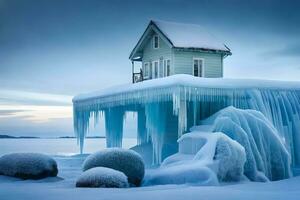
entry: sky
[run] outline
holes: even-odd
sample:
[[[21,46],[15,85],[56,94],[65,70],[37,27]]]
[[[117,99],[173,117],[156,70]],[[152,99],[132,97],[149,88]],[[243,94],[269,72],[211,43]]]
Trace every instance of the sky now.
[[[142,34],[151,19],[156,19],[177,22],[198,24],[206,28],[231,49],[233,55],[226,58],[224,62],[224,78],[249,78],[287,80],[293,81],[300,80],[300,1],[286,0],[255,0],[251,1],[233,0],[148,0],[38,0],[0,0],[0,134],[51,137],[67,135],[73,136],[72,113],[72,97],[80,93],[98,90],[111,86],[131,82],[131,64],[128,58],[130,52]],[[99,128],[91,132],[91,135],[103,135],[103,123],[100,123]]]

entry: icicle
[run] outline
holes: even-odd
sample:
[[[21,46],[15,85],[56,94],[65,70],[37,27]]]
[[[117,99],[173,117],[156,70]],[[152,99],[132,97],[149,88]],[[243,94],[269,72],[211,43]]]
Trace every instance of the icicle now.
[[[138,114],[137,125],[137,144],[140,145],[148,142],[149,140],[148,136],[147,138],[146,121],[145,108],[140,108],[138,111],[137,116]]]
[[[197,101],[193,101],[192,112],[193,110],[193,126],[196,126],[197,125],[198,113],[198,102]]]
[[[113,108],[109,108],[106,110],[105,111],[105,121],[106,137],[106,141],[107,147],[122,147],[123,129],[123,124],[125,113],[122,107],[113,107]]]
[[[183,133],[187,130],[187,104],[185,100],[180,100],[180,103],[178,115],[178,138],[180,138]]]
[[[80,151],[81,155],[83,153],[84,139],[88,131],[89,126],[90,112],[82,111],[76,108],[74,105],[73,112],[74,118],[73,116],[75,134],[77,138],[77,144],[81,145],[80,146]]]
[[[166,115],[164,107],[165,106],[161,103],[151,103],[146,105],[145,109],[146,115],[146,123],[148,138],[150,136],[153,147],[153,164],[159,164],[162,160],[162,149],[164,142],[164,137],[166,125],[165,123],[166,121],[165,117]]]

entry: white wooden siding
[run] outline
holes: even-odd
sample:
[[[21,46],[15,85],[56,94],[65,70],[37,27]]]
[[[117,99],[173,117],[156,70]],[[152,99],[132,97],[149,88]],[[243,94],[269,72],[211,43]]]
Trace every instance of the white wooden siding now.
[[[212,78],[222,77],[222,54],[205,53],[193,51],[174,50],[174,74],[188,74],[192,75],[193,73],[193,58],[200,58],[204,59],[204,73],[205,77]]]
[[[142,60],[143,64],[143,71],[144,69],[144,63],[147,62],[159,61],[160,64],[164,62],[160,62],[162,60],[166,59],[170,59],[171,61],[171,73],[172,75],[173,62],[171,58],[172,52],[171,48],[159,37],[159,47],[158,49],[154,49],[153,46],[153,41],[152,41],[154,33],[153,33],[151,37],[148,40],[143,50],[143,56]],[[162,67],[164,66],[159,66]]]

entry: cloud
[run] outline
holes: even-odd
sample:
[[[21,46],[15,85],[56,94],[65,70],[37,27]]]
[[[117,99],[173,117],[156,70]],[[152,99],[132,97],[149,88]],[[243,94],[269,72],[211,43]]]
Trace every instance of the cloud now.
[[[0,118],[22,118],[27,121],[34,123],[44,123],[54,119],[72,118],[72,107],[70,106],[48,106],[42,105],[44,106],[28,105],[0,105]]]
[[[277,56],[276,57],[280,56],[293,57],[300,57],[300,43],[296,43],[298,44],[293,44],[289,46],[284,47],[284,48],[272,50],[267,52],[263,53],[263,56],[273,57]]]
[[[45,105],[62,106],[71,105],[72,103],[72,96],[62,95],[51,94],[45,93],[28,92],[13,90],[0,90],[0,105],[11,104],[33,105]]]
[[[26,110],[0,110],[0,117],[3,117],[12,116],[19,112],[23,112]]]
[[[72,118],[72,106],[71,96],[42,93],[28,92],[12,90],[0,90],[0,118],[7,118],[12,120],[16,118],[20,118],[28,122],[35,123],[44,123],[55,119]]]

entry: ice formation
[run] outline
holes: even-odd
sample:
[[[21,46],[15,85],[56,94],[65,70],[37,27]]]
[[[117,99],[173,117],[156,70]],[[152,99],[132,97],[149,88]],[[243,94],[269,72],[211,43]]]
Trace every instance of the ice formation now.
[[[245,149],[238,143],[222,133],[218,133],[194,131],[193,132],[184,134],[178,141],[179,145],[179,152],[165,159],[159,168],[146,176],[145,179],[144,185],[178,184],[182,184],[211,185],[218,185],[219,181],[238,181],[244,178],[244,166],[246,159]]]
[[[282,138],[280,138],[278,131],[261,112],[253,110],[243,110],[232,107],[228,107],[218,112],[201,123],[206,124],[212,124],[211,131],[218,132],[222,132],[227,135],[232,139],[240,143],[245,148],[247,156],[247,160],[244,168],[245,170],[245,175],[250,179],[254,181],[277,180],[291,177],[290,165],[291,163],[290,155],[285,146]]]
[[[296,82],[268,81],[258,80],[244,80],[204,78],[199,78],[188,75],[174,75],[169,77],[151,80],[138,83],[111,88],[97,92],[77,96],[73,99],[74,111],[74,129],[82,150],[85,136],[88,132],[89,122],[92,117],[97,121],[102,115],[105,119],[106,125],[107,144],[109,147],[122,145],[123,128],[123,121],[124,117],[128,111],[137,112],[138,118],[138,143],[141,144],[151,142],[153,146],[153,159],[154,163],[160,163],[164,157],[161,152],[162,152],[166,144],[175,143],[177,139],[191,127],[199,124],[199,121],[209,116],[226,107],[231,106],[243,109],[251,109],[259,111],[272,123],[277,130],[280,137],[291,156],[293,166],[300,165],[300,84]]]
[[[128,181],[127,180],[127,176],[123,173],[119,171],[113,169],[102,167],[96,167],[86,171],[82,174],[79,177],[76,182],[76,187],[98,187],[119,188],[124,188],[129,187]]]

